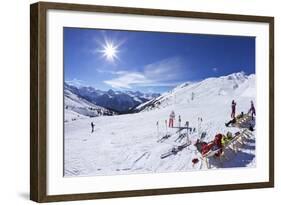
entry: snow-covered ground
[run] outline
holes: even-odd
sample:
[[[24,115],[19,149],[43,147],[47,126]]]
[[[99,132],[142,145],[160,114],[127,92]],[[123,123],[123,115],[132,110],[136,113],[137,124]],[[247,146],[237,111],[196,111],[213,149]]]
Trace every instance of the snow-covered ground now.
[[[208,133],[203,140],[207,142],[213,140],[215,135],[219,133],[226,134],[227,131],[234,133],[240,129],[225,126],[225,122],[230,121],[231,107],[231,101],[234,99],[237,103],[237,113],[249,111],[251,99],[255,102],[255,75],[246,76],[242,73],[238,73],[227,76],[216,78],[210,78],[199,82],[178,86],[170,92],[166,93],[159,97],[160,101],[157,106],[149,107],[138,113],[121,115],[107,116],[103,116],[91,118],[87,117],[80,118],[74,121],[68,121],[64,123],[65,129],[64,144],[65,142],[64,172],[65,176],[83,176],[106,175],[127,174],[161,172],[166,172],[189,171],[201,169],[207,169],[200,162],[193,166],[192,159],[200,157],[195,148],[194,143],[202,132]],[[168,121],[169,115],[173,109],[176,115],[176,127],[178,124],[177,119],[180,114],[182,120],[181,124],[189,120],[189,126],[197,128],[190,136],[192,144],[175,155],[161,159],[161,155],[177,145],[184,143],[185,139],[181,142],[175,142],[178,136],[176,128],[166,128],[165,120]],[[251,167],[255,167],[255,130],[252,138],[247,140],[246,143],[238,153],[230,153],[228,159],[218,165],[215,162],[211,168]],[[169,132],[173,136],[162,142],[156,142]],[[95,123],[95,131],[91,134],[91,122]],[[198,116],[203,119],[201,125],[198,125]],[[157,128],[157,121],[160,126]]]

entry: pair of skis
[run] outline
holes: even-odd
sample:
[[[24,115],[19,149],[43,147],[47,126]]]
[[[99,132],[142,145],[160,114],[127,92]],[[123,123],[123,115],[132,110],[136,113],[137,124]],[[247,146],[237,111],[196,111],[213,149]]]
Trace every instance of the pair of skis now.
[[[192,129],[192,128],[188,126],[189,124],[187,121],[186,126],[182,127],[181,126],[177,127],[172,127],[178,129],[175,134],[179,133],[179,134],[178,138],[174,141],[177,142],[181,142],[185,137],[187,138],[187,142],[181,145],[176,146],[172,148],[172,149],[165,153],[160,156],[162,160],[163,159],[166,158],[170,156],[175,155],[182,150],[190,145],[191,145],[191,141],[189,139],[188,132],[193,130]],[[162,142],[171,137],[171,135],[167,136],[166,134],[165,136],[161,138],[158,142]],[[187,133],[180,133],[183,130],[187,129]]]
[[[188,139],[188,134],[186,133],[182,133],[182,135],[181,133],[175,141],[176,142],[181,142],[186,136]]]
[[[161,138],[158,140],[156,141],[162,143],[163,142],[172,136],[171,134],[167,134],[165,135]]]
[[[189,142],[187,142],[181,145],[173,147],[172,149],[165,153],[161,155],[161,159],[167,158],[168,157],[172,155],[176,155],[181,151],[187,147],[191,144],[190,140]]]

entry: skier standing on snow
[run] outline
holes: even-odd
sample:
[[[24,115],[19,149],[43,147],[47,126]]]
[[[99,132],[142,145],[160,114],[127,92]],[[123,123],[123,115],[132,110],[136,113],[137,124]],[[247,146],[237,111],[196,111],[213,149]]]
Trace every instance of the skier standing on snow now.
[[[191,100],[194,100],[194,95],[195,95],[193,91],[191,95]]]
[[[176,112],[172,111],[169,117],[169,127],[174,127],[174,125],[175,113]]]
[[[233,99],[231,107],[232,109],[231,118],[235,118],[236,107],[236,103]]]
[[[91,122],[91,126],[92,130],[91,133],[95,132],[94,131],[94,126],[95,126],[93,122]]]
[[[252,120],[254,120],[254,116],[256,116],[256,113],[253,101],[251,101],[251,106],[248,112],[249,115],[251,113]]]

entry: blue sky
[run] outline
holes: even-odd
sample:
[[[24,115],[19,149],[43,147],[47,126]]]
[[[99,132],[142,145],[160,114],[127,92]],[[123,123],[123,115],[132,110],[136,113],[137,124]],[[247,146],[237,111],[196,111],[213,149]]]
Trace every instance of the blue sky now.
[[[64,28],[64,76],[66,82],[79,86],[91,86],[103,90],[113,89],[114,90],[138,90],[144,92],[165,92],[184,82],[197,81],[210,77],[226,75],[236,72],[244,71],[247,74],[255,73],[255,37],[249,37],[190,34],[150,32],[119,31],[107,30],[88,29],[70,28]]]

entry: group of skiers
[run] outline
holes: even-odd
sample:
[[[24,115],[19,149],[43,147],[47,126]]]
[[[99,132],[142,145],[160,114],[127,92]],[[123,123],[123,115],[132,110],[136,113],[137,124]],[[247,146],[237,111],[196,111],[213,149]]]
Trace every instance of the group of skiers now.
[[[252,100],[251,99],[251,103],[250,108],[248,112],[249,115],[250,113],[253,121],[254,117],[255,115],[256,117],[256,113],[254,104]],[[236,114],[235,116],[236,112],[236,107],[237,103],[233,100],[232,99],[231,108],[232,112],[231,113],[231,117],[232,119],[235,118]]]
[[[231,116],[231,120],[228,122],[224,124],[228,127],[231,124],[235,124],[237,121],[238,120],[244,117],[244,112],[242,112],[238,115],[236,117],[236,103],[233,99],[231,106],[231,111],[232,109]],[[250,115],[251,115],[251,119],[254,120],[255,115],[256,117],[256,112],[255,107],[253,101],[251,101],[250,108],[251,109],[249,109],[247,114]]]
[[[241,113],[239,116],[236,116],[236,109],[237,103],[233,100],[232,99],[231,108],[231,116],[232,120],[240,116],[241,115],[243,115],[240,117],[243,117],[244,113],[242,111]],[[176,116],[174,111],[172,110],[169,116],[169,120],[168,125],[169,128],[173,128],[174,127],[174,123]],[[253,101],[251,101],[250,110],[249,108],[248,114],[250,114],[252,118],[253,121],[255,116],[256,116],[256,112],[255,107]],[[181,118],[180,114],[178,118],[179,126],[180,127],[181,125]]]
[[[227,132],[226,135],[219,133],[215,135],[214,140],[213,140],[209,142],[205,142],[199,139],[198,138],[196,142],[194,145],[197,149],[197,151],[201,153],[203,156],[207,154],[210,151],[215,151],[215,156],[218,157],[222,154],[222,148],[232,141],[236,135],[237,136],[241,133],[239,132],[235,133],[233,137],[233,135],[231,132]]]
[[[210,141],[209,143],[202,141],[198,139],[195,144],[194,144],[198,151],[203,155],[207,154],[210,150],[217,151],[214,155],[218,157],[221,155],[222,151],[222,147],[224,146],[233,139],[232,133],[228,131],[226,135],[219,133],[215,135],[214,140]],[[236,107],[237,103],[233,100],[232,99],[231,108],[231,117],[232,119],[227,123],[224,125],[228,126],[231,124],[236,123],[236,121],[244,117],[244,113],[242,112],[238,115],[236,117]],[[251,119],[254,120],[255,115],[256,117],[256,112],[255,107],[253,102],[252,100],[250,104],[250,108],[248,111],[248,116],[249,114],[251,115]],[[198,159],[196,158],[192,160],[193,164],[197,163]],[[251,127],[249,128],[252,132]],[[237,134],[240,132],[236,133]]]

